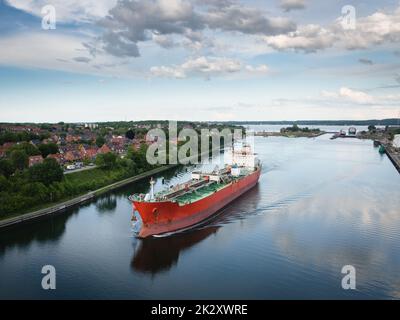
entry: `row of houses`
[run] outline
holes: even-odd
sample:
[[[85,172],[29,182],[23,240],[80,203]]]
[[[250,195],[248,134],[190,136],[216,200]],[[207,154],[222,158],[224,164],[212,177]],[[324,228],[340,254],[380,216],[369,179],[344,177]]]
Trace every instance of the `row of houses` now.
[[[46,157],[56,160],[61,166],[68,163],[86,160],[90,161],[94,161],[98,154],[105,154],[113,151],[106,145],[104,145],[100,148],[94,147],[86,148],[82,145],[76,149],[72,149],[60,148],[60,152],[56,154],[51,154]],[[29,157],[29,167],[31,167],[38,164],[43,163],[44,159],[41,154],[37,156],[33,156]]]
[[[99,148],[95,143],[97,138],[97,134],[89,129],[98,128],[95,126],[87,126],[82,132],[78,133],[70,128],[65,132],[60,134],[53,131],[46,130],[50,133],[48,138],[42,140],[38,139],[29,142],[36,147],[42,144],[54,143],[58,145],[59,153],[48,155],[48,158],[54,158],[60,165],[64,165],[68,163],[79,162],[86,160],[93,162],[98,154],[105,154],[111,152],[121,155],[125,154],[131,145],[134,149],[138,149],[144,144],[148,145],[152,143],[151,139],[148,141],[144,139],[135,139],[131,140],[123,136],[118,136],[110,134],[105,137],[105,144]],[[7,126],[7,128],[1,128],[15,132],[18,131],[43,132],[40,128],[32,126]],[[6,157],[8,150],[16,143],[5,143],[0,146],[0,158]],[[29,158],[29,167],[44,162],[43,156],[33,156]]]

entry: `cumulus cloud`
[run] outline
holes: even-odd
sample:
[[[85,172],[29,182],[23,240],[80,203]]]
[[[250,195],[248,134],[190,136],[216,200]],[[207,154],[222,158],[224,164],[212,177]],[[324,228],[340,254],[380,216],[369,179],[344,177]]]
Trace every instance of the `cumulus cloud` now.
[[[372,103],[374,102],[374,98],[368,94],[364,92],[350,89],[346,87],[342,87],[339,92],[340,97],[344,98],[352,102],[356,103],[365,104]]]
[[[285,10],[287,12],[293,10],[297,10],[306,8],[305,7],[305,0],[281,0],[280,3],[281,8]]]
[[[312,24],[300,26],[295,31],[284,34],[273,36],[267,36],[263,39],[268,45],[277,50],[292,50],[308,52],[313,52],[335,46],[341,48],[352,50],[357,49],[366,49],[370,47],[387,43],[398,43],[400,40],[400,6],[392,13],[379,11],[365,17],[358,17],[355,30],[347,30],[342,27],[342,18],[338,18],[332,25],[326,27]]]
[[[213,76],[219,76],[241,72],[244,72],[256,74],[264,74],[269,72],[269,68],[265,65],[254,66],[246,65],[235,59],[216,57],[203,57],[189,59],[180,65],[168,66],[155,66],[150,69],[151,74],[156,77],[164,77],[181,79],[186,78],[189,76],[193,76],[204,77],[208,79]]]
[[[343,87],[337,92],[323,91],[322,94],[323,97],[333,99],[339,99],[350,102],[360,104],[370,104],[374,102],[374,98],[370,95],[362,91],[351,89],[347,87]]]
[[[218,29],[226,31],[235,31],[247,34],[274,35],[288,32],[294,30],[297,26],[292,22],[286,18],[274,17],[267,17],[263,12],[258,9],[249,7],[245,7],[241,5],[230,5],[222,8],[215,8],[209,9],[208,13],[204,16],[204,20],[208,27],[212,29]]]
[[[139,56],[138,42],[153,40],[153,34],[165,40],[165,36],[177,34],[183,35],[190,30],[196,30],[203,29],[204,25],[200,18],[189,1],[183,0],[161,0],[139,1],[130,1],[122,0],[110,11],[108,16],[100,21],[100,25],[106,30],[103,36],[104,49],[111,54],[118,56],[130,56],[135,57]]]
[[[331,47],[333,44],[335,39],[335,35],[329,30],[322,27],[318,25],[312,24],[301,26],[295,31],[285,34],[269,37],[264,38],[265,42],[274,49],[282,51],[292,49],[297,51],[312,52],[323,49]]]
[[[136,57],[140,55],[138,43],[152,40],[164,47],[173,47],[175,43],[170,36],[177,36],[185,39],[180,44],[188,48],[198,49],[204,47],[202,41],[208,38],[202,38],[205,30],[232,32],[255,35],[275,35],[295,30],[296,25],[286,18],[276,17],[267,17],[266,13],[261,10],[246,6],[234,1],[190,0],[138,0],[134,1],[122,0],[110,10],[108,15],[98,23],[104,28],[103,42],[105,51],[116,56],[127,56]]]
[[[359,90],[352,89],[347,87],[341,87],[337,92],[333,91],[322,91],[321,93],[322,97],[331,100],[342,103],[346,103],[362,105],[389,106],[399,107],[400,95],[396,94],[382,95],[371,95],[366,92]]]

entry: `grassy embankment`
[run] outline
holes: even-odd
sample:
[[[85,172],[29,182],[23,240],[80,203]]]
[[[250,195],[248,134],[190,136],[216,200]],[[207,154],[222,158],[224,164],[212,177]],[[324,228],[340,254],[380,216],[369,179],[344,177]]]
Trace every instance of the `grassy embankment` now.
[[[139,180],[169,169],[175,166],[166,165],[168,166],[160,166],[148,171],[144,171],[135,175],[129,175],[126,171],[121,168],[118,168],[110,170],[106,170],[98,168],[92,170],[77,172],[66,175],[64,183],[74,185],[80,192],[72,196],[66,196],[54,202],[49,202],[29,208],[27,208],[17,213],[7,214],[0,217],[0,221],[39,211],[43,209],[57,207],[69,201],[89,194],[93,197],[95,197],[117,188]]]

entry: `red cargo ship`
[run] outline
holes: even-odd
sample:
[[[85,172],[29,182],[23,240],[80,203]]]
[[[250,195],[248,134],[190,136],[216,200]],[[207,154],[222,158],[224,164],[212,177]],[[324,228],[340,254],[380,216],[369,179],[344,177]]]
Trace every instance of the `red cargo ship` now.
[[[254,187],[258,182],[260,175],[262,166],[256,156],[251,152],[250,147],[246,146],[239,151],[232,151],[232,165],[227,165],[223,170],[215,170],[211,173],[193,172],[191,180],[183,184],[171,188],[167,191],[154,194],[154,180],[151,181],[151,193],[146,195],[134,195],[129,198],[140,216],[141,224],[138,236],[144,238],[155,235],[159,235],[189,228],[202,223],[214,215],[221,209],[250,189]]]

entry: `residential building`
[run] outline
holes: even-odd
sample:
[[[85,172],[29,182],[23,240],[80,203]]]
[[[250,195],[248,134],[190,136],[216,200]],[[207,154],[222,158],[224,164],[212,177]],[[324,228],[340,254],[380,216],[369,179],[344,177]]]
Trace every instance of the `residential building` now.
[[[42,156],[40,155],[36,156],[30,156],[29,159],[29,167],[31,167],[37,164],[39,164],[43,163],[44,160]]]

